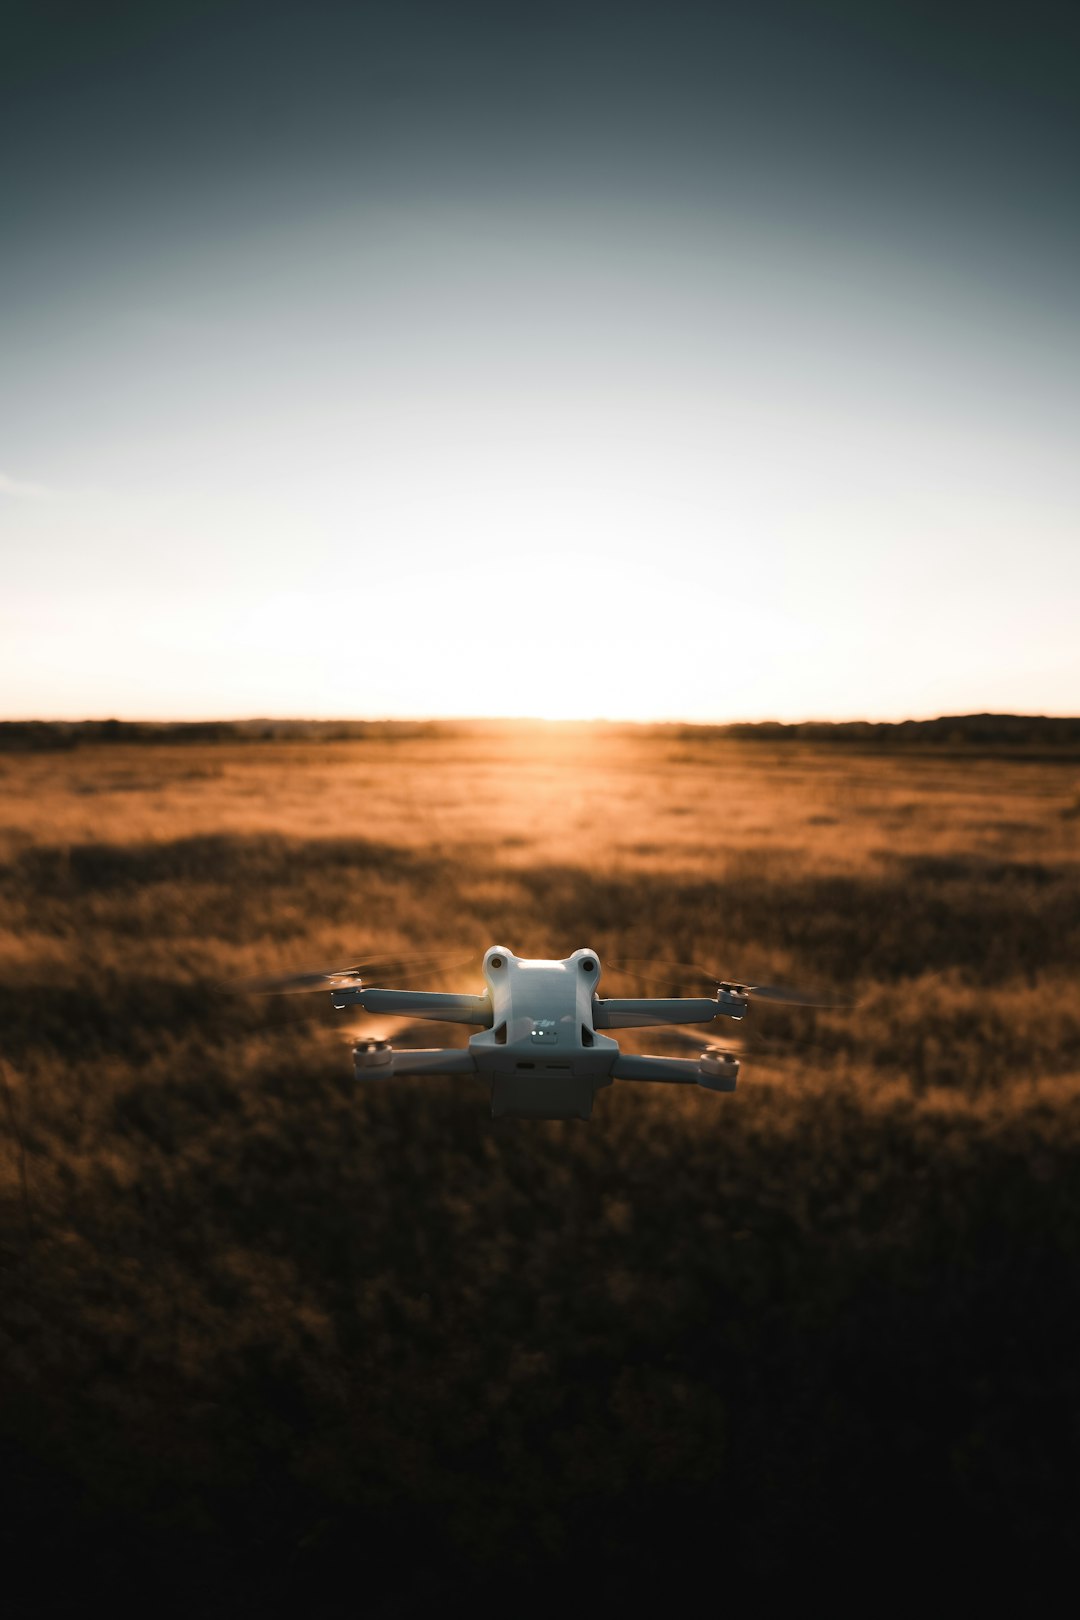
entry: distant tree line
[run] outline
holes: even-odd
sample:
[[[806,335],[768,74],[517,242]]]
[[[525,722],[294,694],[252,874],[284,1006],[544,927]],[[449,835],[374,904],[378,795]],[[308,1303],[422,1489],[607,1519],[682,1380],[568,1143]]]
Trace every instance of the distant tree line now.
[[[1064,753],[1080,752],[1080,718],[988,713],[896,722],[864,721],[783,723],[776,721],[719,725],[672,724],[635,726],[630,723],[480,719],[469,720],[341,720],[268,719],[174,722],[104,720],[0,722],[0,751],[66,750],[89,744],[210,744],[223,742],[398,740],[490,734],[523,729],[625,731],[669,735],[685,741],[732,740],[772,743],[823,744],[875,749],[994,750]]]
[[[375,738],[412,738],[439,735],[452,728],[438,722],[392,721],[339,721],[259,719],[181,722],[127,721],[112,718],[101,720],[59,721],[0,721],[0,750],[17,751],[66,750],[89,744],[208,744],[228,742],[294,740],[330,741]]]
[[[877,747],[1004,748],[1070,750],[1080,747],[1080,718],[986,713],[894,722],[874,722],[870,721],[736,724],[722,728],[725,736],[762,741],[793,741],[848,744]]]

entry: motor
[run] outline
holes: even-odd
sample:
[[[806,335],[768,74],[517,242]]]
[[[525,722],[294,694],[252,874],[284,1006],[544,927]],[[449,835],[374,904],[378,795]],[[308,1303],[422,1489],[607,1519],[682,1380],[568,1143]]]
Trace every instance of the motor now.
[[[740,1065],[739,1059],[731,1053],[716,1047],[711,1047],[702,1052],[698,1065],[698,1084],[711,1091],[728,1093],[735,1092]]]
[[[383,1040],[367,1040],[356,1044],[353,1048],[354,1072],[356,1080],[372,1080],[391,1077],[393,1072],[394,1054],[391,1044]]]

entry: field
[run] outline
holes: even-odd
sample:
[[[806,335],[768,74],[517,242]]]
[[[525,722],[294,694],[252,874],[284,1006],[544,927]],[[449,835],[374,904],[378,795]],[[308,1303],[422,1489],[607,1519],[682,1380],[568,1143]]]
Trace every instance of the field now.
[[[905,750],[663,731],[509,726],[305,739],[123,742],[0,753],[0,1195],[0,1447],[6,1575],[27,1568],[40,1602],[108,1589],[115,1608],[194,1613],[425,1615],[454,1599],[524,1615],[553,1602],[679,1609],[703,1576],[715,1601],[814,1590],[836,1601],[911,1584],[927,1598],[1018,1579],[1029,1593],[1077,1557],[1080,1394],[1080,760],[989,746]],[[492,1122],[476,1083],[414,1079],[358,1090],[336,1016],[319,998],[257,999],[221,993],[222,981],[381,950],[481,949],[498,941],[527,956],[595,951],[706,962],[739,977],[807,981],[856,996],[853,1010],[754,1009],[765,1045],[730,1096],[621,1084],[601,1093],[590,1124]]]

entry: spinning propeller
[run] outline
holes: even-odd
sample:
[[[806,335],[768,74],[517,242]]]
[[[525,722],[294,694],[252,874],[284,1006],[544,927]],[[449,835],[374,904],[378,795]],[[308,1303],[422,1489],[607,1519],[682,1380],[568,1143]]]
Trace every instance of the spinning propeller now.
[[[346,967],[321,969],[283,976],[257,977],[237,981],[228,987],[239,993],[262,994],[292,994],[384,985],[406,981],[412,976],[446,972],[473,965],[476,958],[453,952],[391,958],[366,958]]]
[[[432,1020],[392,1020],[396,1027],[388,1028],[384,1015],[363,1026],[332,1026],[332,1036],[335,1041],[353,1048],[357,1047],[390,1045],[399,1050],[430,1047],[442,1040],[454,1038],[455,1026],[442,1024]]]
[[[744,999],[789,1005],[825,1008],[851,1006],[850,1002],[818,991],[773,985],[755,984],[726,980],[716,973],[699,965],[641,958],[608,961],[608,967],[645,981],[682,989],[690,982],[696,981]]]
[[[707,1052],[742,1057],[781,1053],[783,1049],[774,1042],[764,1040],[755,1034],[734,1034],[717,1041],[705,1030],[696,1030],[684,1026],[665,1029],[654,1037],[653,1043],[661,1047],[677,1048],[693,1054]]]

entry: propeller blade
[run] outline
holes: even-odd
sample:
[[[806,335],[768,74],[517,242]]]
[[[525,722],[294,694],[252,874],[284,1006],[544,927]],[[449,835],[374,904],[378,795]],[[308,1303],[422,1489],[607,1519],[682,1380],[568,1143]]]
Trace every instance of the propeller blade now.
[[[648,982],[684,990],[688,982],[709,985],[714,992],[721,989],[750,999],[789,1005],[825,1008],[851,1006],[851,1001],[824,994],[819,991],[773,985],[760,985],[727,979],[699,965],[637,958],[606,963],[610,968]]]
[[[787,1005],[820,1008],[845,1008],[854,1004],[848,999],[838,998],[813,990],[780,986],[731,984],[722,982],[719,988],[746,995],[749,999]]]
[[[435,975],[478,967],[478,956],[474,953],[463,954],[459,950],[415,956],[373,958],[360,962],[355,970],[367,986],[387,986],[392,981],[397,982],[431,974]],[[415,986],[401,985],[406,988]]]
[[[259,976],[238,981],[227,987],[239,994],[292,994],[381,985],[428,974],[438,974],[475,965],[475,956],[462,956],[460,951],[434,954],[388,958],[364,958],[344,967],[313,970],[281,976]]]
[[[398,1021],[398,1028],[389,1029],[381,1019],[376,1023],[360,1027],[334,1028],[334,1035],[336,1040],[351,1047],[369,1042],[388,1041],[395,1049],[405,1050],[452,1044],[453,1034],[460,1036],[460,1026],[449,1026],[425,1020]]]
[[[356,968],[345,968],[317,971],[281,976],[259,976],[235,981],[225,987],[234,993],[263,995],[292,994],[357,986],[359,982]]]
[[[747,1054],[752,1048],[752,1043],[745,1038],[734,1036],[715,1042],[707,1034],[700,1032],[693,1036],[688,1030],[678,1029],[670,1029],[657,1034],[650,1044],[654,1045],[675,1047],[699,1055],[706,1050],[716,1050],[739,1056]]]
[[[762,1053],[779,1052],[783,1049],[777,1043],[764,1040],[756,1034],[724,1034],[714,1037],[710,1032],[685,1026],[677,1026],[655,1031],[648,1042],[650,1046],[666,1045],[697,1053],[709,1049],[727,1052],[737,1056],[747,1056]]]
[[[649,958],[629,958],[620,960],[605,959],[604,966],[608,970],[629,975],[640,980],[677,989],[684,989],[688,981],[699,981],[714,987],[715,982],[710,975],[694,965]]]

